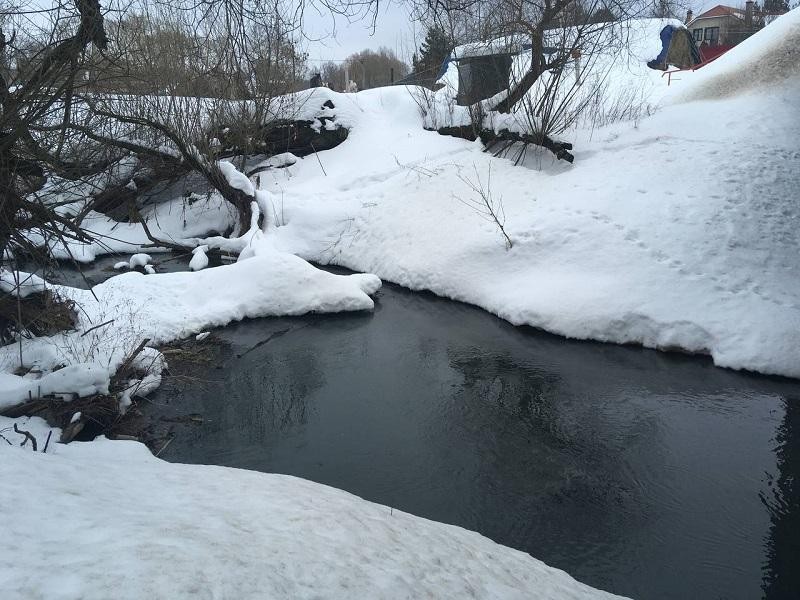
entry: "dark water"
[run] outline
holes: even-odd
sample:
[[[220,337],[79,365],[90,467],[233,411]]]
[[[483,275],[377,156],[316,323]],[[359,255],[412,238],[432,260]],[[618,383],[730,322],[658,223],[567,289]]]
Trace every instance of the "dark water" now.
[[[101,256],[90,264],[79,265],[70,261],[54,261],[43,268],[30,259],[23,259],[19,261],[17,268],[22,271],[35,273],[52,283],[87,289],[105,281],[115,275],[126,272],[128,269],[114,270],[114,265],[122,261],[127,262],[133,252]],[[187,251],[183,254],[151,252],[152,264],[158,273],[188,271],[188,264],[192,257],[191,253]],[[220,263],[216,256],[211,255],[209,264],[217,267]]]
[[[152,399],[165,411],[203,414],[206,424],[182,429],[161,456],[172,461],[218,464],[295,475],[334,486],[410,513],[476,530],[499,542],[527,552],[593,586],[636,598],[709,599],[800,598],[800,383],[759,377],[714,368],[707,359],[670,355],[635,348],[574,342],[512,326],[475,308],[386,285],[374,313],[246,321],[218,332],[231,346],[220,355],[219,367],[202,371],[200,381],[175,381]]]

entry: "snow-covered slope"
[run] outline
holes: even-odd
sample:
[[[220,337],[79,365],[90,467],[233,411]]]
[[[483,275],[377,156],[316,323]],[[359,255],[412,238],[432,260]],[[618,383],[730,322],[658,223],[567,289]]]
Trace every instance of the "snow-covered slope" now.
[[[385,88],[347,96],[323,92],[352,117],[354,130],[346,142],[321,156],[325,173],[313,157],[261,180],[276,204],[272,222],[282,224],[265,241],[308,258],[371,272],[402,285],[473,303],[517,324],[527,324],[570,337],[710,353],[717,365],[800,377],[800,275],[797,190],[800,169],[799,62],[783,61],[769,88],[757,85],[745,93],[701,101],[678,101],[637,124],[626,123],[588,133],[578,131],[574,166],[554,162],[548,154],[527,158],[527,169],[482,153],[480,146],[422,131],[420,113],[409,88]],[[757,70],[778,46],[786,47],[788,35],[798,44],[797,24],[800,11],[794,10],[725,56],[727,63]],[[472,186],[481,186],[502,203],[513,248],[507,252],[495,226],[462,202],[480,200]],[[702,70],[685,74],[669,88],[673,95],[694,78],[712,77]]]
[[[0,503],[3,507],[3,535],[0,556],[0,587],[5,598],[45,599],[165,599],[438,598],[481,598],[541,600],[596,600],[620,598],[584,585],[524,553],[497,544],[471,531],[426,520],[366,501],[342,491],[292,477],[218,467],[172,464],[154,459],[141,443],[99,440],[90,444],[54,445],[46,455],[2,444]],[[21,425],[44,442],[46,429],[35,419]],[[0,430],[11,426],[10,420],[0,418]]]
[[[732,51],[724,54],[710,64],[695,72],[681,75],[687,81],[681,84],[673,98],[672,102],[682,102],[694,100],[719,99],[749,92],[768,92],[768,88],[783,86],[788,79],[800,77],[800,7],[780,17],[759,33],[745,40]]]

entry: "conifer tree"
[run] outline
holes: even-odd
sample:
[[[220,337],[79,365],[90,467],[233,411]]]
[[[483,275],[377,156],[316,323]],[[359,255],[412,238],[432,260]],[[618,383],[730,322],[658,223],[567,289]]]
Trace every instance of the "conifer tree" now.
[[[433,26],[428,28],[426,36],[419,50],[419,58],[415,56],[413,62],[413,68],[414,72],[427,77],[435,77],[438,73],[439,69],[450,53],[451,47],[450,41],[443,29]]]

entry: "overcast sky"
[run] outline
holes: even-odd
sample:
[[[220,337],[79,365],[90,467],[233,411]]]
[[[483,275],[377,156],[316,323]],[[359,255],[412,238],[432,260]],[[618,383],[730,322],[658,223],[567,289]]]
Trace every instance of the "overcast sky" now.
[[[307,37],[313,38],[305,43],[312,65],[329,60],[341,60],[356,52],[369,48],[375,50],[383,46],[395,51],[399,58],[409,61],[414,49],[414,25],[409,18],[407,10],[400,2],[381,1],[381,5],[374,30],[370,19],[349,23],[343,18],[333,19],[330,14],[313,14],[307,11],[304,29]]]

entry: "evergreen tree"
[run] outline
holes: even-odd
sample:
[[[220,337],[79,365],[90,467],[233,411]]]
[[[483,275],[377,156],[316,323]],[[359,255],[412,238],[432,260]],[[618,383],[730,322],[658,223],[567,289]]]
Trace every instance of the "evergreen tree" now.
[[[606,7],[601,7],[593,13],[590,19],[589,23],[595,23],[612,22],[618,20],[612,10]]]
[[[435,77],[438,73],[439,69],[450,53],[451,47],[450,41],[444,30],[438,27],[429,27],[425,38],[419,50],[419,58],[415,55],[413,61],[413,71],[425,77]]]
[[[788,0],[764,0],[763,9],[765,13],[771,15],[778,14],[782,14],[789,11],[789,4]]]
[[[678,14],[678,10],[674,3],[674,0],[654,0],[651,9],[651,16],[657,18],[676,18]]]

